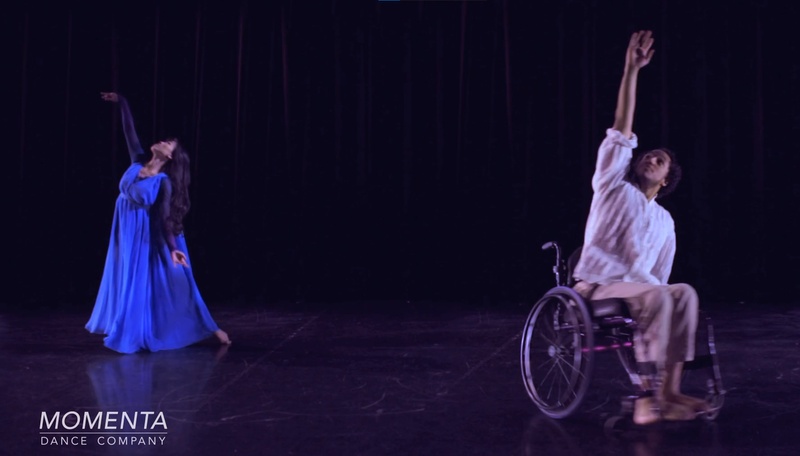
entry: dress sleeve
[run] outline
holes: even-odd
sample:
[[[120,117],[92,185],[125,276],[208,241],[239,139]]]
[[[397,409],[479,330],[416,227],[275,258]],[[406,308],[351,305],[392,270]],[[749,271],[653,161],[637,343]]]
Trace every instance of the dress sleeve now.
[[[171,180],[168,177],[161,180],[161,186],[160,205],[159,210],[161,218],[162,230],[164,234],[165,240],[171,251],[177,250],[177,247],[175,235],[171,230],[167,222],[170,214],[170,206],[172,190]]]
[[[129,105],[125,97],[118,95],[118,102],[121,112],[123,129],[131,160],[132,163],[140,160],[144,153],[135,129],[133,117],[131,113]]]

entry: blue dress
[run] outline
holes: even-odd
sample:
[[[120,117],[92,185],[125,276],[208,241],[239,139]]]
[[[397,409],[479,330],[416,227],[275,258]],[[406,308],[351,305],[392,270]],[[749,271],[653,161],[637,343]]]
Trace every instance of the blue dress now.
[[[181,348],[210,337],[218,328],[200,294],[190,268],[173,264],[170,253],[174,248],[186,254],[187,262],[191,265],[185,240],[182,233],[175,236],[169,233],[164,222],[168,213],[171,185],[169,177],[163,173],[150,177],[139,177],[144,155],[135,132],[127,102],[120,96],[123,124],[132,162],[121,178],[104,271],[94,309],[85,329],[93,333],[105,334],[104,345],[120,353],[132,353],[144,350],[155,351]]]

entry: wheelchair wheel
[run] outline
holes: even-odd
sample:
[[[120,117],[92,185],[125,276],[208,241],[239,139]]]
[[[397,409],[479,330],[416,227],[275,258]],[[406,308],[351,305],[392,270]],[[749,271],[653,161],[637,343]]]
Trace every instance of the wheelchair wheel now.
[[[533,307],[529,315],[523,332],[520,351],[522,375],[528,394],[538,408],[547,416],[558,419],[567,417],[579,407],[585,398],[594,366],[594,335],[591,317],[585,301],[573,290],[567,287],[556,287],[547,292]]]

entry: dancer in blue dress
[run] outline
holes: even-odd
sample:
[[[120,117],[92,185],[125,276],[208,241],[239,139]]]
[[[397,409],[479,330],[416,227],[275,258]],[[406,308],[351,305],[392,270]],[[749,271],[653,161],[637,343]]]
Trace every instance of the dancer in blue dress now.
[[[93,333],[105,334],[104,345],[120,353],[132,353],[144,350],[155,351],[182,348],[214,335],[221,343],[230,344],[228,336],[213,320],[199,292],[192,273],[182,223],[189,208],[189,157],[176,139],[161,141],[151,146],[152,156],[148,156],[141,147],[127,101],[116,93],[100,93],[104,100],[118,103],[121,109],[123,128],[132,163],[121,178],[105,267],[94,309],[85,329]]]

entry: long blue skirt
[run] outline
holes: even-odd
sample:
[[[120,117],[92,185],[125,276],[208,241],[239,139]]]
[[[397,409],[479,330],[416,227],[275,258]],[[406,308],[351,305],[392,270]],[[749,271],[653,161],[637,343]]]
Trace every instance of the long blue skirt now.
[[[104,271],[94,309],[85,328],[92,333],[105,334],[104,345],[120,353],[132,353],[145,350],[154,351],[182,348],[211,336],[218,328],[200,294],[190,267],[172,264],[170,249],[160,228],[160,221],[151,219],[163,179],[169,179],[165,174],[144,178],[137,177],[142,166],[134,163],[125,173],[120,183],[120,194],[117,200],[111,235]],[[182,234],[176,237],[177,248],[187,255],[187,263],[191,264],[185,239]]]

